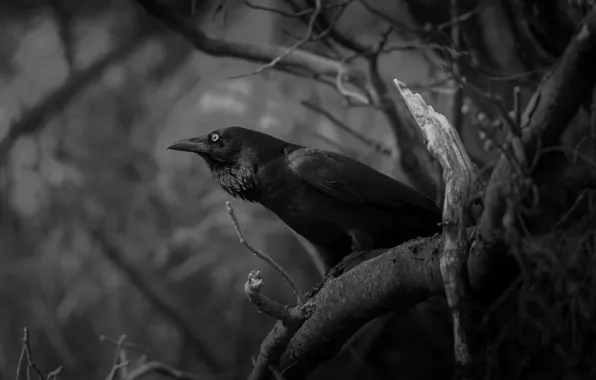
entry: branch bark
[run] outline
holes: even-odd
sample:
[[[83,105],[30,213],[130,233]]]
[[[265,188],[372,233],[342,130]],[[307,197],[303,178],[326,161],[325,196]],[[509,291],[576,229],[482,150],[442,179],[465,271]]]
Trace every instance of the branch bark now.
[[[327,282],[323,286],[309,302],[313,303],[315,310],[289,342],[287,349],[279,362],[283,377],[287,379],[303,379],[322,362],[334,356],[345,342],[360,328],[369,321],[392,310],[406,310],[421,301],[433,295],[443,295],[443,286],[439,265],[439,259],[443,246],[441,237],[437,235],[432,237],[410,241],[384,253],[359,265],[340,276]],[[275,328],[279,328],[279,321]]]
[[[413,94],[397,80],[394,81],[423,134],[428,151],[441,163],[445,185],[445,197],[443,213],[443,222],[445,226],[443,233],[444,242],[443,253],[440,260],[440,267],[445,287],[446,298],[451,309],[454,333],[455,355],[456,362],[461,366],[470,366],[473,358],[472,337],[472,332],[475,325],[471,312],[471,302],[472,296],[468,281],[467,269],[468,245],[467,236],[464,235],[465,225],[463,208],[475,185],[476,175],[472,163],[465,150],[456,130],[444,116],[434,111],[432,107],[428,106],[419,94]]]
[[[436,236],[415,242],[408,242],[360,265],[324,285],[312,300],[316,307],[316,311],[291,340],[281,362],[284,377],[288,379],[304,378],[321,362],[335,355],[346,339],[367,322],[388,311],[408,307],[433,294],[444,295],[445,289],[440,277],[441,272],[440,263],[445,247],[441,238]],[[596,55],[595,37],[596,15],[592,13],[568,48],[566,54],[551,76],[545,79],[533,102],[526,112],[527,120],[522,142],[526,144],[526,152],[536,152],[536,141],[553,145],[566,128],[567,123],[577,110],[583,97],[589,94],[594,83],[596,72],[589,68]],[[511,162],[503,155],[485,196],[485,209],[480,224],[480,228],[487,228],[486,221],[499,221],[490,225],[498,228],[495,235],[490,228],[479,234],[474,234],[476,247],[467,261],[467,268],[462,268],[462,244],[472,236],[469,229],[464,240],[453,235],[455,230],[449,231],[451,242],[459,251],[454,272],[461,281],[467,270],[474,296],[483,294],[484,289],[491,289],[491,294],[496,295],[510,283],[511,275],[499,269],[505,268],[507,246],[502,236],[495,238],[502,229],[499,218],[492,219],[496,210],[504,217],[507,193],[501,188],[511,175]],[[487,286],[487,279],[494,280],[496,275],[498,285]],[[472,178],[466,163],[468,179],[463,182],[470,184]],[[458,295],[458,288],[447,290]],[[465,362],[465,355],[460,354],[460,362]],[[465,290],[465,282],[459,285]]]

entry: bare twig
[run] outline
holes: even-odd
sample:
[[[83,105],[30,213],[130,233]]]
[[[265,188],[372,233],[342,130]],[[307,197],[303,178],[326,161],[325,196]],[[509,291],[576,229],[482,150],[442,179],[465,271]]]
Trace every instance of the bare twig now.
[[[61,372],[63,367],[61,365],[54,370],[47,374],[47,380],[57,380]]]
[[[124,341],[122,345],[122,347],[127,349],[130,350],[135,351],[149,358],[151,357],[151,352],[149,351],[145,348],[138,345],[133,342],[128,341]],[[101,341],[105,341],[115,344],[113,345],[118,345],[119,343],[119,338],[118,340],[108,336],[102,333],[99,337],[100,342]]]
[[[440,261],[440,267],[445,287],[446,298],[451,309],[453,322],[456,360],[462,367],[471,364],[472,359],[471,344],[471,331],[473,324],[470,318],[469,304],[471,297],[466,271],[467,267],[468,245],[463,217],[462,208],[467,198],[472,192],[476,176],[473,166],[457,133],[445,117],[426,104],[420,95],[414,94],[406,88],[396,78],[395,83],[415,119],[425,138],[427,149],[441,164],[446,188],[443,214],[444,230],[443,234],[444,238],[443,254]]]
[[[240,242],[243,245],[256,256],[272,266],[285,280],[291,288],[296,298],[298,306],[303,303],[303,298],[298,286],[288,273],[272,258],[264,252],[253,247],[250,244],[245,238],[241,229],[240,225],[230,201],[226,201],[226,205],[227,211],[231,219]]]
[[[153,306],[171,322],[173,326],[181,330],[192,347],[200,357],[203,364],[210,370],[214,372],[220,371],[223,367],[218,357],[213,354],[211,350],[200,336],[195,332],[195,328],[186,320],[185,316],[178,311],[178,307],[172,302],[172,297],[168,295],[152,281],[147,276],[147,275],[133,265],[120,250],[107,236],[103,229],[95,227],[90,229],[90,233],[99,247],[102,254],[121,270],[125,276],[145,297]]]
[[[112,367],[109,373],[105,380],[114,380],[120,369],[124,369],[129,363],[128,361],[121,361],[121,354],[124,348],[124,344],[126,340],[126,335],[121,335],[117,343]]]
[[[290,54],[296,50],[309,41],[313,41],[323,36],[324,36],[325,32],[323,32],[318,36],[313,36],[313,30],[314,24],[321,11],[321,0],[316,0],[316,5],[308,25],[308,29],[306,34],[303,38],[287,49],[281,54],[276,57],[268,63],[258,68],[253,74],[236,76],[234,78],[246,76],[259,74],[265,70],[273,67],[280,62]]]
[[[320,80],[324,77],[330,77],[335,78],[335,87],[340,93],[357,101],[366,103],[367,97],[358,92],[366,93],[366,76],[362,71],[355,67],[336,60],[321,56],[296,48],[290,50],[286,47],[274,46],[260,46],[242,43],[226,41],[209,37],[192,22],[184,17],[173,12],[158,0],[136,0],[148,13],[188,40],[197,49],[212,56],[237,58],[255,62],[269,64],[274,60],[276,61],[272,68],[294,75]],[[344,85],[345,80],[356,87],[358,91],[346,89]]]
[[[111,368],[110,372],[106,378],[106,380],[114,380],[115,377],[118,372],[118,371],[122,369],[130,364],[130,362],[126,361],[125,362],[121,362],[115,365]]]
[[[383,36],[381,36],[381,41],[376,49],[366,57],[368,62],[370,82],[370,91],[374,103],[386,118],[397,143],[399,152],[401,156],[400,161],[404,173],[414,186],[426,194],[436,194],[437,185],[427,170],[420,170],[422,156],[418,156],[415,149],[420,146],[417,136],[409,119],[402,115],[394,96],[393,97],[389,87],[380,72],[379,65],[379,58],[383,48]]]
[[[372,148],[379,153],[386,155],[391,155],[391,149],[385,146],[381,143],[365,136],[362,134],[354,130],[350,127],[338,119],[329,112],[314,104],[308,101],[301,101],[301,104],[307,108],[322,115],[330,121],[334,125],[338,128],[342,130],[361,142],[368,146]]]
[[[27,375],[27,380],[31,379],[30,378],[30,370],[33,369],[33,370],[39,378],[40,380],[44,380],[44,375],[40,370],[35,363],[32,355],[30,346],[29,341],[29,331],[28,327],[24,327],[23,331],[22,344],[22,348],[18,363],[16,375],[16,380],[20,380],[20,371],[23,364],[23,360],[25,357],[27,361],[26,365]]]
[[[248,7],[256,10],[260,10],[269,12],[280,15],[284,17],[291,18],[296,18],[306,16],[314,12],[318,9],[316,7],[303,9],[298,11],[293,12],[289,12],[276,8],[254,4],[248,0],[244,0],[244,4]],[[328,10],[345,7],[355,0],[348,0],[333,4],[322,5],[320,8],[322,10]]]

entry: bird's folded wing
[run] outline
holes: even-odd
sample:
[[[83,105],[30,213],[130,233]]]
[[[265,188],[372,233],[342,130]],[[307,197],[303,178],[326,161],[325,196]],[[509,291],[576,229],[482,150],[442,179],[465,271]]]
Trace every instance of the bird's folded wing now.
[[[303,148],[290,153],[288,157],[291,169],[300,178],[316,188],[342,201],[351,203],[375,205],[382,207],[388,207],[402,210],[413,206],[424,210],[440,212],[435,202],[416,190],[358,161],[336,153],[307,148]]]

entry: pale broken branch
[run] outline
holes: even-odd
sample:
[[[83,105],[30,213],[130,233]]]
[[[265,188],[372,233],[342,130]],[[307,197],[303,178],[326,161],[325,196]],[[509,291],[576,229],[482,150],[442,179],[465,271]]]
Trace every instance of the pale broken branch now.
[[[226,205],[227,211],[232,221],[240,243],[252,253],[273,267],[281,275],[291,288],[296,298],[298,306],[303,303],[303,298],[298,286],[288,273],[272,258],[264,252],[253,247],[245,238],[240,226],[240,225],[230,201],[226,201]]]
[[[445,197],[443,213],[444,230],[443,235],[444,239],[443,254],[440,261],[440,266],[445,288],[446,297],[452,313],[456,362],[460,365],[465,366],[470,364],[472,359],[470,348],[470,332],[472,325],[470,318],[469,302],[471,297],[467,276],[468,244],[463,217],[462,207],[473,190],[476,174],[471,161],[455,129],[444,116],[434,111],[432,107],[427,105],[419,94],[414,94],[395,78],[394,82],[407,105],[422,133],[428,150],[442,165],[445,184]]]
[[[313,303],[300,304],[293,307],[285,306],[273,300],[265,295],[261,292],[263,281],[258,271],[251,271],[245,284],[245,292],[252,304],[256,307],[258,311],[276,318],[280,321],[278,330],[274,328],[262,343],[260,353],[248,378],[252,380],[268,378],[270,371],[274,373],[278,373],[277,369],[280,357],[285,350],[288,343],[295,333],[309,317],[313,314],[315,307]]]

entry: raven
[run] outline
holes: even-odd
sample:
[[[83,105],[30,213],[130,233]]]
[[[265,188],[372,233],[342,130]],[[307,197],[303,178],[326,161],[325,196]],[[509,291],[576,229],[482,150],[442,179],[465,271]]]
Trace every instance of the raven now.
[[[275,214],[292,229],[315,245],[320,251],[327,271],[351,253],[380,248],[389,248],[416,237],[432,235],[440,231],[441,211],[435,202],[412,188],[358,161],[341,154],[305,147],[287,142],[264,133],[237,126],[232,126],[216,130],[204,136],[180,140],[171,145],[168,149],[195,153],[202,157],[222,188],[233,197],[260,204]]]

